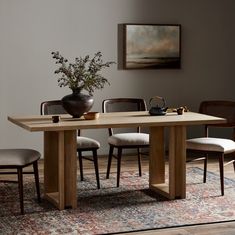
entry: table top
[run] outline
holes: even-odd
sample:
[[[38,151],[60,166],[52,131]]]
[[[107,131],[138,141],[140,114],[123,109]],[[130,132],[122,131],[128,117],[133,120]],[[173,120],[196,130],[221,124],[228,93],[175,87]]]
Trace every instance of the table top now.
[[[122,112],[104,113],[100,113],[99,119],[93,120],[85,120],[83,116],[80,118],[73,118],[69,115],[66,114],[60,115],[61,118],[59,123],[52,123],[52,115],[48,115],[40,116],[42,115],[22,116],[8,116],[8,120],[17,125],[29,131],[55,131],[66,130],[85,129],[108,128],[112,127],[113,128],[137,127],[138,126],[142,127],[161,126],[174,126],[181,125],[186,126],[190,125],[213,124],[219,124],[224,123],[227,121],[222,118],[206,115],[193,112],[186,112],[182,115],[178,115],[177,113],[173,112],[168,113],[163,116],[150,116],[147,111],[140,111],[138,112]]]

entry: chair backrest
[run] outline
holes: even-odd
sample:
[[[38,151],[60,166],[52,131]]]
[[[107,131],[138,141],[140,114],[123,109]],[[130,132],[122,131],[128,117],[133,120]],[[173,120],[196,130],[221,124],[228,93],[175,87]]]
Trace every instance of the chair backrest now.
[[[102,111],[103,113],[116,112],[120,112],[139,111],[146,111],[147,109],[146,103],[144,99],[136,98],[109,98],[111,99],[107,99],[103,100],[102,105]],[[113,129],[111,128],[109,128],[109,135],[112,135],[113,133]],[[138,127],[137,131],[140,132],[140,128]]]
[[[42,115],[46,115],[67,114],[66,110],[63,108],[62,101],[60,100],[52,100],[48,101],[45,101],[41,103],[40,110],[40,114]],[[80,136],[81,132],[82,131],[78,130],[77,131],[78,136]]]
[[[205,101],[201,102],[199,109],[199,112],[205,114],[220,117],[224,118],[228,121],[226,123],[222,124],[220,124],[206,125],[206,127],[205,131],[207,136],[208,136],[208,128],[209,126],[218,127],[228,127],[235,128],[235,102],[233,101],[215,100],[211,100],[213,101]],[[234,133],[234,138],[235,136],[235,131]]]
[[[45,115],[62,114],[67,114],[67,113],[63,107],[62,105],[62,101],[60,100],[53,100],[49,101],[45,101],[41,103],[41,106],[40,111],[41,115]]]

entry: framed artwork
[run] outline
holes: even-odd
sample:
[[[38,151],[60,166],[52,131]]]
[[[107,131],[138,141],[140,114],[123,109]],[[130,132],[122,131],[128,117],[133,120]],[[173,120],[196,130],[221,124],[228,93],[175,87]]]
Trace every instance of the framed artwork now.
[[[181,25],[175,24],[169,25],[171,24],[118,24],[118,65],[119,69],[179,69],[181,66]]]

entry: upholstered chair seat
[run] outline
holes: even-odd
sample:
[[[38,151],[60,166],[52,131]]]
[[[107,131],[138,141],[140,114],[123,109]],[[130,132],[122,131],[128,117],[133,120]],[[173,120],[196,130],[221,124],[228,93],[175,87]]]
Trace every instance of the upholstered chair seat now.
[[[141,146],[142,145],[144,146],[149,144],[149,134],[143,133],[118,133],[120,134],[115,134],[111,136],[108,137],[108,143],[115,146],[128,146],[137,145]]]
[[[188,139],[186,142],[187,146],[187,149],[199,150],[201,151],[216,152],[220,152],[226,154],[230,153],[235,151],[235,143],[233,140],[220,138],[203,137],[201,138]]]
[[[100,143],[94,139],[86,137],[80,136],[78,136],[77,139],[77,148],[80,149],[96,148],[98,148],[96,149],[100,148]]]
[[[0,164],[1,166],[5,166],[8,168],[12,167],[15,168],[15,166],[24,166],[36,161],[40,158],[40,154],[38,151],[30,149],[0,149]]]

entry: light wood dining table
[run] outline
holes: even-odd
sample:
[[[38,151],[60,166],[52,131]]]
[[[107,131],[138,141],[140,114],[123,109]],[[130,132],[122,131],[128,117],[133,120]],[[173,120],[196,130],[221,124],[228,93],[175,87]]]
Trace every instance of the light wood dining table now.
[[[77,129],[117,128],[142,127],[149,129],[150,139],[149,162],[149,185],[150,189],[170,199],[182,199],[186,198],[186,130],[187,126],[207,124],[212,124],[225,123],[226,119],[192,112],[186,112],[182,115],[178,115],[174,112],[170,112],[163,116],[150,116],[148,112],[129,112],[101,113],[99,119],[95,120],[86,120],[82,117],[77,120],[68,115],[61,115],[60,123],[52,123],[51,115],[39,116],[41,115],[25,116],[9,116],[8,120],[17,125],[31,132],[44,132],[44,192],[45,198],[61,210],[68,208],[77,208],[77,162],[76,141]],[[168,138],[169,146],[169,179],[166,183],[165,162],[165,129],[169,130]]]

